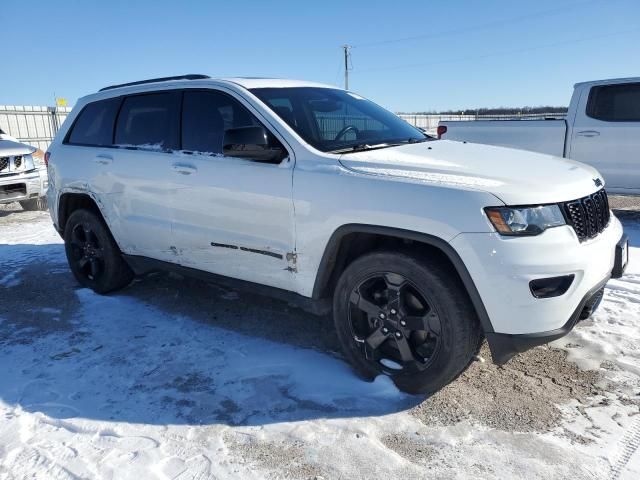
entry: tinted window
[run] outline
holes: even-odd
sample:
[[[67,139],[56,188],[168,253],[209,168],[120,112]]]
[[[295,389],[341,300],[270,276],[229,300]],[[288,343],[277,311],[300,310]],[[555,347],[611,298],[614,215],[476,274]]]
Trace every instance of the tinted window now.
[[[114,123],[121,98],[113,98],[88,104],[81,112],[76,120],[68,137],[68,143],[84,145],[101,146],[108,146],[112,144]]]
[[[115,141],[116,145],[150,146],[165,149],[173,149],[178,148],[179,122],[179,93],[175,92],[165,92],[167,93],[148,94],[126,97],[123,103],[119,114],[116,128]]]
[[[259,123],[251,113],[237,101],[228,95],[217,92],[193,91],[185,91],[183,101],[182,134],[182,148],[185,150],[214,153],[222,153],[223,140],[225,129],[259,125]]]
[[[587,109],[587,115],[594,118],[606,121],[628,121],[635,122],[640,121],[640,83],[634,83],[632,84],[610,85],[606,86],[594,87],[591,89]]]
[[[260,88],[251,90],[307,142],[322,151],[337,151],[359,147],[386,145],[424,141],[429,138],[419,130],[383,108],[353,93],[338,89],[307,87],[293,88]]]

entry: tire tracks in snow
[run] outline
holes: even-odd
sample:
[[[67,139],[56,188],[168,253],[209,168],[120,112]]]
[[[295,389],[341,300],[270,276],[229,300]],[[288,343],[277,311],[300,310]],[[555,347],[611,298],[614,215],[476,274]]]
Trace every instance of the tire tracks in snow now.
[[[630,460],[640,447],[640,418],[636,418],[622,438],[618,447],[619,452],[618,457],[611,467],[611,480],[617,480],[624,471]]]

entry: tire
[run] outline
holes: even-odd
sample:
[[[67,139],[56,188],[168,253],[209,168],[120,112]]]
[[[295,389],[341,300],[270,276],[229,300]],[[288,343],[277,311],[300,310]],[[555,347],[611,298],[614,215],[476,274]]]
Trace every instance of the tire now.
[[[43,211],[47,209],[47,198],[44,196],[36,198],[25,200],[19,202],[24,211]]]
[[[70,268],[77,281],[84,287],[90,288],[98,293],[103,294],[123,288],[131,282],[134,276],[133,272],[123,259],[120,251],[107,226],[99,215],[88,210],[81,209],[73,212],[66,223],[64,233],[65,249]]]
[[[389,375],[399,389],[408,393],[421,394],[434,393],[450,382],[466,369],[479,349],[483,338],[476,312],[462,283],[450,266],[438,260],[431,259],[411,253],[374,252],[358,258],[347,267],[339,279],[334,293],[333,308],[335,325],[342,350],[356,372],[366,379],[372,379],[381,374]]]

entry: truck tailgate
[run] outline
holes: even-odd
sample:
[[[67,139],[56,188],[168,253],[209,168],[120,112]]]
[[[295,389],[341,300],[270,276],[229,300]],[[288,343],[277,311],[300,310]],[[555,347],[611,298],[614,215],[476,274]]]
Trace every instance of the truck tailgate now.
[[[565,139],[567,128],[566,121],[562,119],[555,119],[551,120],[489,120],[467,121],[441,121],[439,126],[447,126],[447,132],[441,135],[443,139],[508,147],[559,156],[564,156]]]

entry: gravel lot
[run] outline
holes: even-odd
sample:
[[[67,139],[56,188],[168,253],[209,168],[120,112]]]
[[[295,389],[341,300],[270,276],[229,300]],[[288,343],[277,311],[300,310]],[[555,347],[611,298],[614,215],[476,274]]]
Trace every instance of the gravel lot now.
[[[0,419],[0,478],[228,478],[455,478],[638,478],[640,471],[637,449],[640,437],[640,346],[640,269],[635,270],[640,239],[640,214],[633,211],[618,212],[632,238],[633,264],[624,280],[611,282],[599,313],[552,347],[540,347],[519,356],[500,369],[491,363],[487,348],[460,378],[429,399],[404,395],[383,377],[370,384],[355,378],[341,360],[330,319],[314,317],[275,300],[251,296],[175,275],[156,274],[135,282],[121,293],[101,297],[78,287],[67,268],[62,246],[45,212],[22,212],[19,206],[0,207]]]

